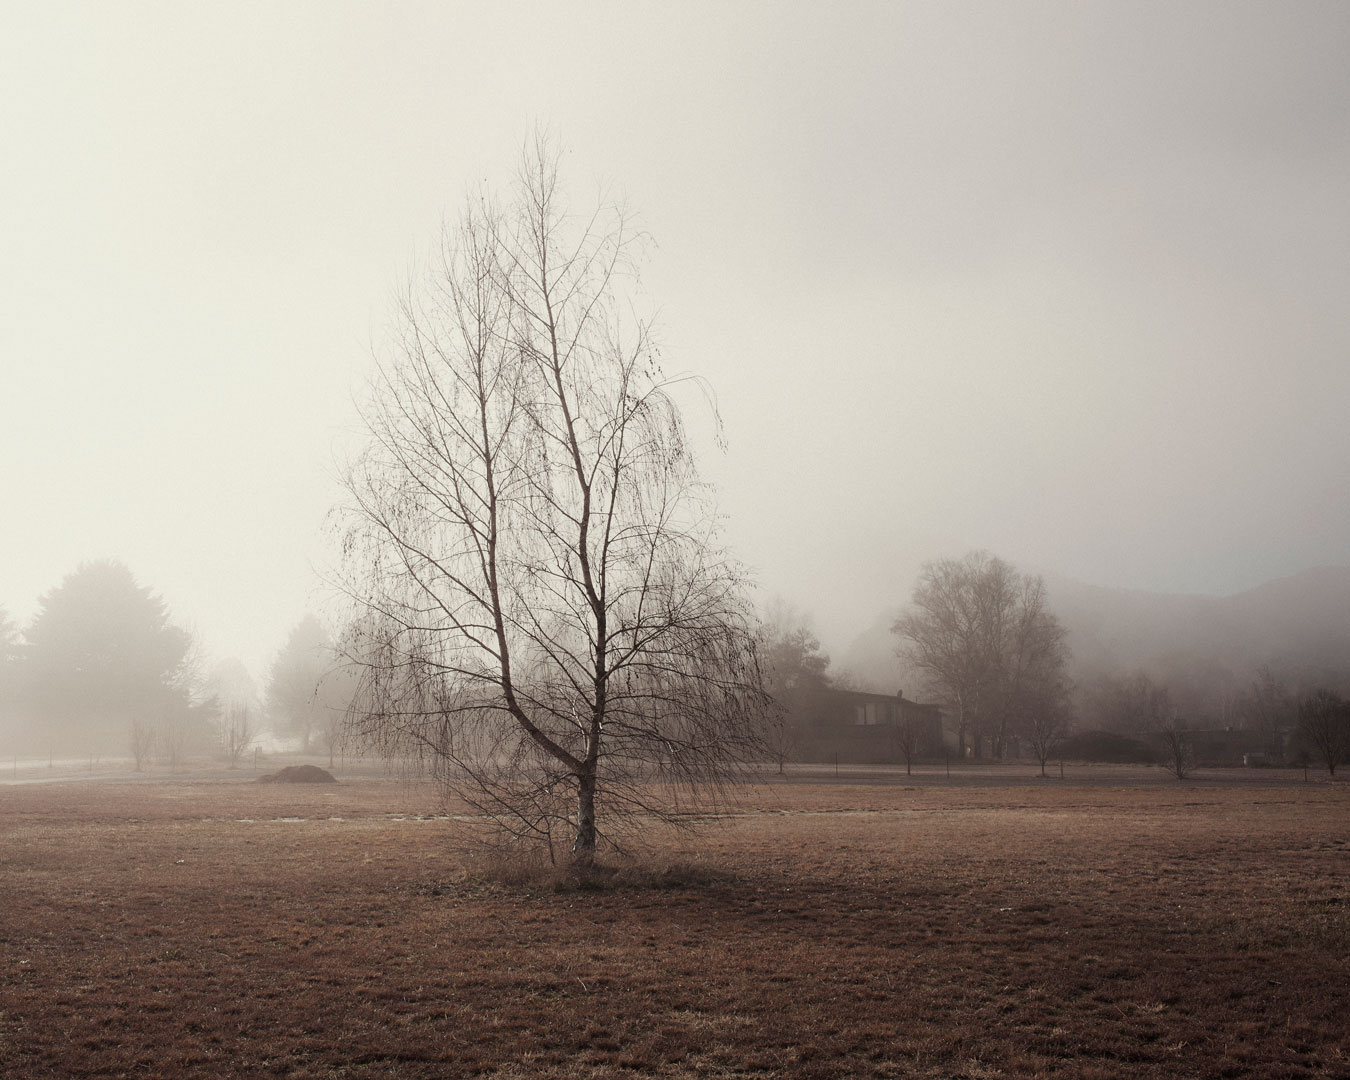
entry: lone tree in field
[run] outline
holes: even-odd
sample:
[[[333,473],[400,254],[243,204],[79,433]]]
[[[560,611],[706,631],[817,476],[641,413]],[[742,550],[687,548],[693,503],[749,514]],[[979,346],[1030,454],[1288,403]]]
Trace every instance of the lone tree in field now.
[[[740,567],[721,551],[710,495],[698,481],[677,407],[645,325],[633,317],[622,293],[642,241],[620,210],[607,205],[573,213],[557,181],[557,155],[538,142],[523,156],[511,202],[502,206],[487,195],[470,199],[459,225],[444,234],[431,269],[401,299],[397,345],[381,363],[364,416],[371,442],[345,477],[351,503],[340,513],[350,592],[366,611],[345,651],[363,672],[352,714],[354,732],[400,758],[415,757],[516,838],[570,847],[573,862],[584,867],[640,813],[667,815],[721,791],[741,766],[764,755],[764,722],[773,705],[761,685],[753,619]]]
[[[1185,721],[1172,714],[1160,718],[1154,730],[1162,752],[1162,763],[1165,769],[1173,774],[1179,781],[1187,779],[1194,766],[1195,756],[1191,738]]]
[[[1326,689],[1318,689],[1303,696],[1298,703],[1298,733],[1311,747],[1323,764],[1327,766],[1330,775],[1334,778],[1337,765],[1350,758],[1350,704],[1334,692]]]
[[[1040,776],[1045,777],[1048,760],[1060,750],[1068,734],[1070,714],[1068,680],[1060,677],[1039,681],[1030,688],[1019,729],[1022,733],[1040,766]]]
[[[1061,717],[1067,687],[1065,630],[1049,608],[1042,579],[1019,573],[1008,563],[985,552],[973,552],[961,559],[943,559],[924,564],[908,610],[894,624],[899,654],[923,678],[926,690],[940,698],[953,712],[957,727],[958,752],[963,756],[969,738],[975,757],[981,756],[986,735],[1000,757],[1008,735],[1019,731],[1036,739],[1038,729],[1048,743]]]

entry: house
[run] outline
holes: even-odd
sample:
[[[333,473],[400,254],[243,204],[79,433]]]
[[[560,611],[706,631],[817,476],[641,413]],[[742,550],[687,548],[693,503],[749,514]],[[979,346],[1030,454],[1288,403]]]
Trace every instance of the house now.
[[[942,713],[938,705],[915,702],[900,694],[886,695],[830,687],[818,691],[789,708],[790,758],[800,761],[854,763],[904,763],[906,759],[937,758],[943,755]]]

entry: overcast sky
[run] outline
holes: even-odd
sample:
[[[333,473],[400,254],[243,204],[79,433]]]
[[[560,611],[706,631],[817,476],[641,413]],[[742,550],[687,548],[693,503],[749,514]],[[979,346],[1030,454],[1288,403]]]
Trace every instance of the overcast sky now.
[[[1350,4],[879,4],[40,3],[0,5],[0,605],[25,622],[41,594],[87,558],[120,557],[217,656],[240,655],[258,674],[315,596],[335,461],[354,434],[354,405],[400,280],[472,183],[503,181],[532,123],[550,124],[568,149],[567,173],[581,196],[603,183],[626,197],[658,244],[644,273],[669,365],[712,382],[729,444],[702,464],[720,486],[730,542],[764,587],[810,612],[832,652],[910,592],[920,562],[982,546],[1024,567],[1132,589],[1226,593],[1350,555]]]

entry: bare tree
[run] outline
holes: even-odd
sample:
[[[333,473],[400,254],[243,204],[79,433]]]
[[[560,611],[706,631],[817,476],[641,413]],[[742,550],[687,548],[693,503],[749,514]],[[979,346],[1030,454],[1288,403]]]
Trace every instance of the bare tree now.
[[[1297,700],[1282,679],[1275,675],[1268,665],[1257,670],[1247,687],[1236,694],[1233,703],[1233,714],[1240,726],[1260,736],[1262,751],[1273,760],[1281,760],[1285,755],[1287,737],[1297,722]]]
[[[211,669],[204,682],[204,692],[214,700],[216,711],[216,741],[220,753],[230,768],[237,768],[241,757],[252,745],[257,735],[257,719],[260,714],[260,696],[256,682],[239,658],[231,657],[217,662]]]
[[[1244,728],[1266,734],[1277,732],[1282,725],[1287,723],[1295,709],[1291,707],[1291,696],[1285,685],[1273,672],[1269,666],[1263,666],[1257,670],[1245,691],[1239,695],[1234,709]]]
[[[182,708],[166,701],[158,711],[155,739],[161,759],[173,769],[181,768],[191,754],[208,750],[213,732],[219,717],[220,707],[218,699],[209,692],[208,681],[202,676],[203,664],[200,642],[194,637],[189,639],[189,647],[174,677],[173,686],[187,706]]]
[[[239,762],[244,753],[250,748],[256,736],[248,706],[235,704],[222,710],[218,733],[222,753],[231,769],[238,768]]]
[[[1070,714],[1068,695],[1069,687],[1066,678],[1060,677],[1039,682],[1028,688],[1019,729],[1029,744],[1041,770],[1040,775],[1045,777],[1048,760],[1059,750],[1068,733]]]
[[[913,717],[902,703],[893,735],[893,744],[898,754],[905,763],[907,776],[912,775],[912,765],[919,753],[923,739],[923,730],[915,721]]]
[[[1162,765],[1179,780],[1185,780],[1194,765],[1194,753],[1191,739],[1184,721],[1173,714],[1158,720],[1154,731],[1162,749]]]
[[[1334,778],[1337,765],[1350,758],[1350,705],[1334,692],[1326,689],[1317,689],[1301,697],[1298,703],[1298,731],[1329,770],[1329,774]]]
[[[720,549],[708,491],[697,479],[678,408],[645,325],[631,317],[620,291],[642,241],[621,210],[606,205],[574,216],[558,183],[556,154],[539,138],[523,156],[512,203],[502,210],[488,194],[470,199],[460,224],[443,236],[434,270],[405,292],[395,353],[381,364],[364,418],[372,440],[345,478],[351,503],[341,512],[348,590],[366,610],[363,636],[348,651],[364,672],[352,714],[355,730],[391,753],[419,758],[466,799],[519,838],[557,845],[565,837],[576,865],[590,866],[598,847],[644,811],[670,816],[697,796],[716,797],[750,760],[761,758],[771,701],[761,685],[753,615],[745,598],[743,571]]]
[[[892,627],[899,638],[899,655],[922,676],[927,691],[939,697],[949,708],[957,724],[958,753],[964,757],[968,737],[976,757],[982,756],[986,736],[991,737],[995,751],[1001,755],[1012,726],[1031,711],[1034,698],[1063,683],[1067,654],[1064,629],[1049,609],[1042,579],[1017,573],[1008,563],[984,552],[974,552],[961,559],[948,559],[925,563],[914,591],[910,608]]]
[[[135,771],[140,772],[150,757],[156,741],[156,728],[143,714],[137,714],[131,718],[129,729],[129,746],[133,759]]]
[[[1029,741],[1045,773],[1045,764],[1067,726],[1069,683],[1066,671],[1069,657],[1065,630],[1050,610],[1042,578],[1022,575],[1017,584],[1012,603],[1005,617],[997,696],[998,744],[1001,748],[1010,731]]]
[[[1143,736],[1159,754],[1161,764],[1179,780],[1185,779],[1194,765],[1194,749],[1187,723],[1180,719],[1171,699],[1169,688],[1156,682],[1142,671],[1128,676],[1100,678],[1090,690],[1090,707],[1101,729],[1121,733],[1129,732]]]

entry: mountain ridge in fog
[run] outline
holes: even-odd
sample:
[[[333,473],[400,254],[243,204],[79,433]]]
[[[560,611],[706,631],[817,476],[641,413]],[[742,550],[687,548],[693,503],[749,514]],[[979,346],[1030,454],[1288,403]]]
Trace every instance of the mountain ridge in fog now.
[[[1248,680],[1256,669],[1266,665],[1304,681],[1324,682],[1342,688],[1350,687],[1350,566],[1321,566],[1269,581],[1229,596],[1156,592],[1093,585],[1060,575],[1044,574],[1051,608],[1068,630],[1072,677],[1081,682],[1116,671],[1144,670],[1165,681],[1183,667],[1224,667],[1239,681]],[[834,671],[850,673],[859,686],[889,693],[908,686],[895,655],[896,640],[890,629],[904,605],[885,610],[834,661]]]

